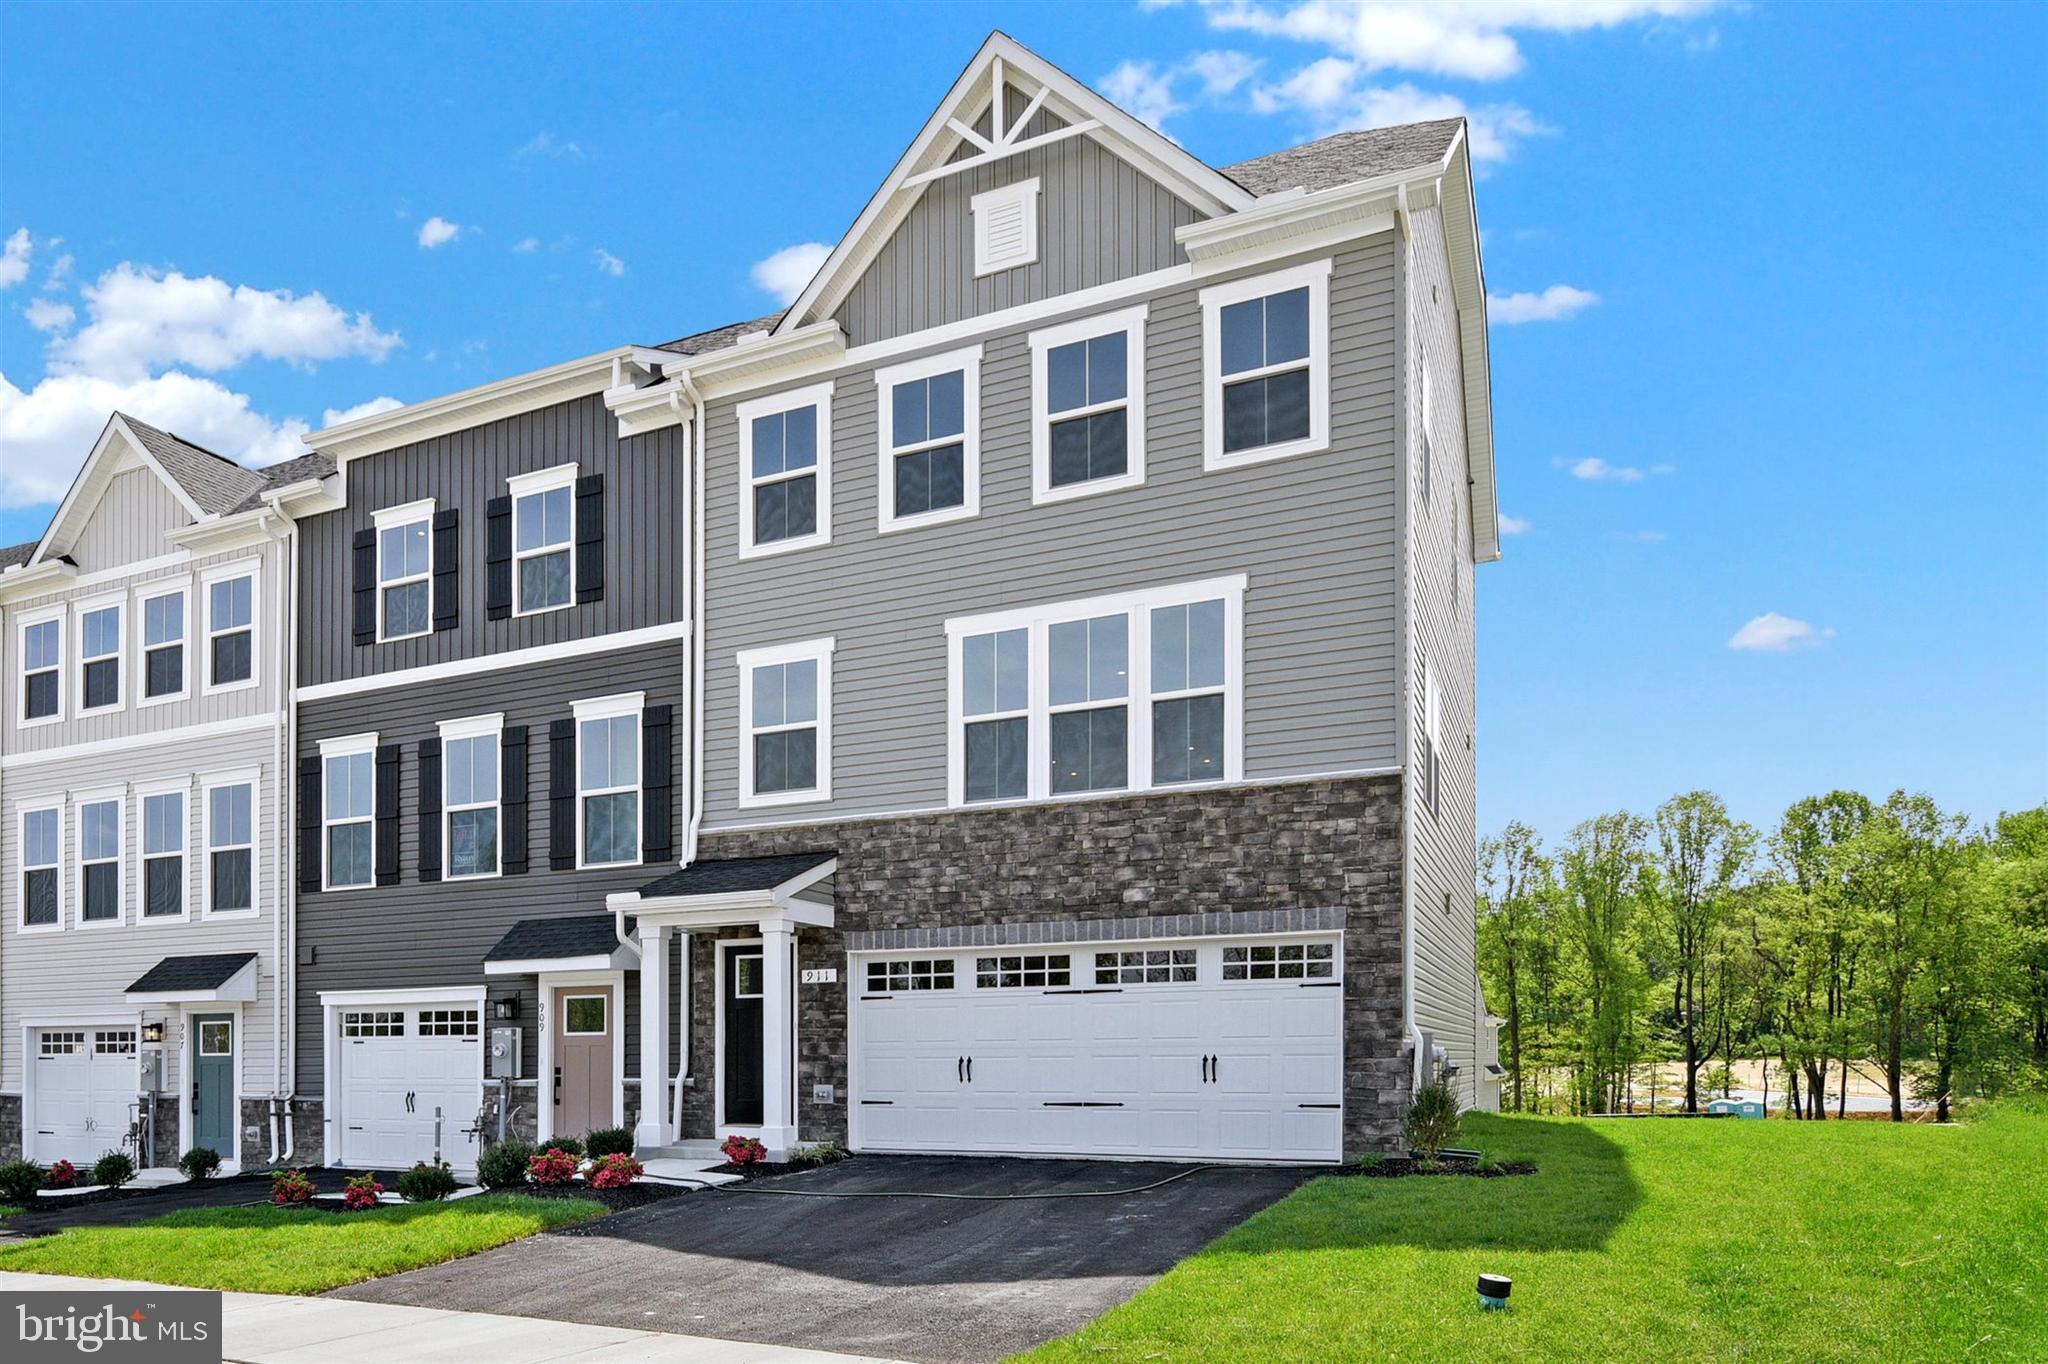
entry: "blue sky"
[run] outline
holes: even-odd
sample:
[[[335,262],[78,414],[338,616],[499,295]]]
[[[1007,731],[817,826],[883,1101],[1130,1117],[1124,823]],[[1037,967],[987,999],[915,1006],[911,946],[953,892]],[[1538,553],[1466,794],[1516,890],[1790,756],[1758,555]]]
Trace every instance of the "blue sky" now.
[[[781,249],[834,240],[990,27],[1003,27],[1219,165],[1345,126],[1469,111],[1474,120],[1493,327],[1494,391],[1506,559],[1480,571],[1482,827],[1521,817],[1553,837],[1592,813],[1707,785],[1757,823],[1813,789],[1913,787],[1981,818],[2048,797],[2048,278],[2036,248],[2048,206],[2048,9],[2018,5],[1869,7],[1608,0],[1606,25],[1560,0],[1475,12],[1432,0],[1362,14],[1337,0],[1167,4],[752,6],[5,6],[0,24],[0,544],[33,538],[114,402],[231,453],[271,459],[296,447],[299,430],[377,399],[417,400],[629,341],[654,341],[773,309],[755,267]]]

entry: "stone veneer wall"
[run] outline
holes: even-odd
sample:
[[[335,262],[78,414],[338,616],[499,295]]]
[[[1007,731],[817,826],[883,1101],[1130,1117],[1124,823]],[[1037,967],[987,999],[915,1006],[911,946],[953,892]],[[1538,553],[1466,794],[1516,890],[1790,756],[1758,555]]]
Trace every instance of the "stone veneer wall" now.
[[[704,833],[699,856],[713,859],[833,848],[840,862],[833,884],[837,929],[799,933],[798,968],[839,967],[840,983],[799,987],[798,1058],[799,1129],[806,1140],[847,1140],[846,937],[892,931],[1008,925],[1008,936],[1037,938],[1033,925],[1078,920],[1118,920],[1124,933],[1139,935],[1322,926],[1337,908],[1345,931],[1345,1155],[1392,1149],[1400,1140],[1409,1094],[1410,1061],[1401,1027],[1402,885],[1399,777],[1311,781],[768,829]],[[714,945],[700,935],[690,969],[692,1087],[685,1091],[683,1135],[694,1140],[714,1135]],[[825,1106],[810,1099],[813,1084],[833,1084],[837,1102]],[[1240,917],[1275,911],[1264,921]]]
[[[23,1100],[19,1094],[0,1094],[0,1163],[21,1159],[23,1153],[22,1132]]]

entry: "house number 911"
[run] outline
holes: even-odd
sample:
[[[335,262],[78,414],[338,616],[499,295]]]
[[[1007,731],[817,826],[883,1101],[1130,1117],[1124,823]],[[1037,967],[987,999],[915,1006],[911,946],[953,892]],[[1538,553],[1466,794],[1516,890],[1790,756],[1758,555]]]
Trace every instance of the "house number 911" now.
[[[801,983],[806,985],[836,983],[838,979],[838,972],[836,968],[810,968],[801,971]]]

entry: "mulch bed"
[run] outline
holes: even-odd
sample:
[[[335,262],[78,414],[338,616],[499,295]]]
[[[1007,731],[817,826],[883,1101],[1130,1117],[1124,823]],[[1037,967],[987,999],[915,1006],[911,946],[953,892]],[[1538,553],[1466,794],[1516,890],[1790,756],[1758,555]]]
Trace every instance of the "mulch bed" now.
[[[1369,1165],[1352,1165],[1343,1172],[1357,1177],[1382,1178],[1453,1176],[1489,1178],[1537,1174],[1538,1167],[1532,1164],[1516,1162],[1496,1162],[1488,1166],[1469,1160],[1443,1159],[1432,1168],[1411,1157],[1387,1157]]]

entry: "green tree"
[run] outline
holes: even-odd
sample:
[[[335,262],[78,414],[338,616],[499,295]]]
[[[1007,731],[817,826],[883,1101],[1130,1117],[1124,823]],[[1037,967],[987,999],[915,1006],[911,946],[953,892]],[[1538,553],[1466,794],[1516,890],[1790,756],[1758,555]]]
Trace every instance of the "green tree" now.
[[[1481,886],[1479,900],[1478,952],[1489,999],[1504,1007],[1508,1035],[1507,1064],[1510,1080],[1510,1111],[1526,1111],[1524,1068],[1524,1034],[1530,985],[1553,951],[1548,920],[1554,872],[1533,829],[1512,821],[1499,837],[1484,839],[1480,845]]]
[[[1636,1011],[1644,976],[1636,932],[1648,869],[1645,820],[1624,811],[1600,816],[1575,826],[1563,850],[1559,907],[1569,968],[1576,977],[1581,1018],[1574,1100],[1576,1111],[1613,1110],[1620,1105],[1627,1064],[1634,1058]]]
[[[1685,1112],[1698,1112],[1697,1076],[1706,1056],[1703,1039],[1707,1026],[1710,968],[1719,948],[1730,898],[1757,841],[1753,830],[1730,817],[1722,799],[1703,789],[1670,798],[1655,813],[1659,888],[1652,902],[1669,951],[1668,966],[1678,1058],[1683,1068]]]

